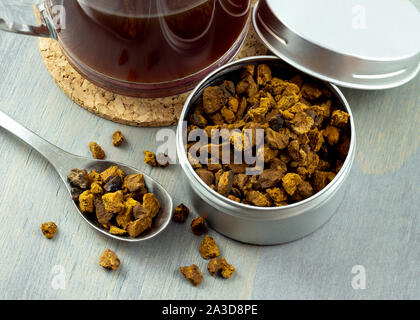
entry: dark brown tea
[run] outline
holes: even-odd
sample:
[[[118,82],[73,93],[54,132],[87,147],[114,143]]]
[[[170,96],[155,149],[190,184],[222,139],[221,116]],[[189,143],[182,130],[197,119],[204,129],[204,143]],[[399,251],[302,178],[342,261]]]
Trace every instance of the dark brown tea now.
[[[97,72],[116,80],[137,83],[161,83],[180,79],[199,72],[217,61],[229,51],[242,33],[247,22],[250,5],[250,0],[122,0],[118,1],[80,0],[52,0],[52,3],[64,5],[66,17],[65,28],[59,30],[59,37],[67,53],[76,64],[83,65]]]

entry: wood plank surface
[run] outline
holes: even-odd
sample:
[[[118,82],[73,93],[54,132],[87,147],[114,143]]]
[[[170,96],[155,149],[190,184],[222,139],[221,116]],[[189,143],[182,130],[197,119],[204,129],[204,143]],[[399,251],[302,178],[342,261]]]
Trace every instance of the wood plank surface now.
[[[166,232],[154,240],[141,244],[126,244],[109,239],[90,228],[76,213],[64,185],[47,161],[13,136],[0,129],[0,299],[17,299],[283,299],[342,298],[347,299],[420,298],[420,169],[420,76],[400,88],[383,91],[364,91],[343,89],[354,114],[357,131],[357,154],[350,178],[346,198],[328,224],[304,239],[284,245],[263,247],[241,244],[211,231],[223,253],[238,270],[237,275],[226,281],[206,275],[202,285],[196,288],[183,279],[178,270],[179,266],[195,263],[205,270],[205,262],[200,257],[197,249],[201,238],[192,235],[188,225],[171,225]],[[106,150],[108,158],[137,167],[155,178],[168,188],[176,205],[182,202],[189,204],[183,172],[178,164],[164,169],[152,169],[142,163],[142,150],[156,150],[155,129],[137,128],[119,125],[97,117],[80,108],[64,95],[53,82],[45,68],[38,51],[36,39],[0,33],[0,109],[45,139],[72,153],[88,156],[88,141],[98,141]],[[106,248],[115,249],[123,264],[118,272],[107,272],[97,265],[100,254]],[[359,264],[366,268],[366,290],[352,289],[352,267]],[[59,232],[53,241],[46,240],[40,231],[40,223],[53,220],[59,225]],[[110,137],[116,129],[123,131],[129,141],[125,148],[113,148]],[[56,270],[65,271],[65,289],[54,286]],[[420,0],[415,0],[416,7],[420,9]]]

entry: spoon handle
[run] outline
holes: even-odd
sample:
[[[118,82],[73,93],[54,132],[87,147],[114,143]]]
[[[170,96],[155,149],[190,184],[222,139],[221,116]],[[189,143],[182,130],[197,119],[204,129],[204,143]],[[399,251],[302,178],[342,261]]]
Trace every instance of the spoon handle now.
[[[4,113],[0,111],[0,127],[2,127],[22,140],[39,152],[43,157],[50,162],[61,175],[65,166],[66,161],[71,155],[63,150],[43,139],[31,131],[27,129]]]

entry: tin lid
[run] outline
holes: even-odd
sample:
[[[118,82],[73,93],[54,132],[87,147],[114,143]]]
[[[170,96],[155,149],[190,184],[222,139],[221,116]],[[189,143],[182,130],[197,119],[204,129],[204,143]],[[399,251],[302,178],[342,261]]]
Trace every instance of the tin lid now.
[[[300,70],[317,78],[345,87],[361,89],[384,89],[399,86],[413,79],[420,69],[420,14],[414,5],[408,0],[324,0],[320,1],[308,0],[260,0],[253,12],[253,23],[257,33],[271,51],[289,64]]]

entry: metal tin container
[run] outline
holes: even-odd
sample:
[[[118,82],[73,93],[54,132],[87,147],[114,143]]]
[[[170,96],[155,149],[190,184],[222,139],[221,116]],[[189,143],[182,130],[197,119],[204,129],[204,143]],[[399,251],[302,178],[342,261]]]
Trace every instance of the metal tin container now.
[[[359,89],[372,90],[391,88],[405,84],[416,76],[420,69],[420,37],[416,34],[420,27],[420,13],[409,0],[390,0],[385,3],[381,0],[371,0],[367,1],[351,0],[342,1],[332,0],[315,1],[311,0],[260,0],[253,10],[252,19],[254,28],[260,39],[276,56],[305,73],[340,86]]]
[[[278,244],[295,240],[310,234],[324,224],[334,213],[342,201],[346,188],[345,184],[354,160],[356,141],[355,128],[352,114],[347,101],[339,89],[334,85],[321,81],[334,95],[337,100],[350,115],[351,136],[349,152],[342,168],[334,179],[322,190],[311,197],[300,202],[281,207],[262,208],[235,202],[217,193],[204,183],[193,169],[188,161],[184,144],[184,134],[186,130],[186,119],[192,105],[202,94],[206,87],[219,83],[238,71],[247,64],[254,64],[265,63],[270,66],[290,72],[298,73],[298,71],[275,56],[260,56],[242,59],[223,66],[206,77],[195,89],[186,101],[177,130],[177,150],[180,163],[188,181],[192,203],[194,211],[205,217],[210,227],[230,238],[247,243],[263,245]]]

